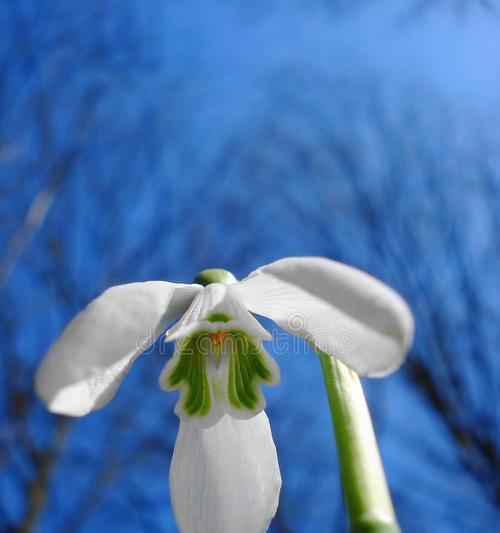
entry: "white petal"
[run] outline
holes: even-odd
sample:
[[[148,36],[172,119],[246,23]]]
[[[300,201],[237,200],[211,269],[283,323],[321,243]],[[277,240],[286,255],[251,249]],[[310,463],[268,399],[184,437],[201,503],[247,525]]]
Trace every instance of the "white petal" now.
[[[205,330],[211,332],[233,329],[241,329],[253,337],[263,340],[268,340],[272,337],[262,326],[247,310],[234,295],[232,291],[233,285],[226,285],[219,283],[214,283],[205,287],[194,299],[189,308],[179,321],[166,332],[166,340],[170,341],[187,336],[194,331]],[[227,315],[230,320],[226,322],[214,322],[208,319],[215,314]]]
[[[170,488],[172,505],[180,533],[259,533],[265,531],[276,512],[281,484],[281,479],[275,446],[266,414],[263,412],[249,420],[237,420],[225,415],[220,422],[209,429],[200,429],[188,423],[180,423],[170,470]]]
[[[325,352],[340,359],[358,373],[370,376],[381,376],[389,373],[400,366],[412,341],[414,326],[412,314],[404,300],[393,290],[373,277],[355,268],[325,258],[315,257],[302,257],[282,259],[256,270],[239,283],[232,286],[233,291],[250,311],[269,317],[287,331],[304,337]]]
[[[158,281],[112,286],[91,303],[71,321],[47,353],[36,375],[36,391],[51,411],[72,416],[82,416],[105,405],[114,395],[126,373],[137,356],[149,347],[162,332],[166,325],[185,311],[201,286],[177,284]]]

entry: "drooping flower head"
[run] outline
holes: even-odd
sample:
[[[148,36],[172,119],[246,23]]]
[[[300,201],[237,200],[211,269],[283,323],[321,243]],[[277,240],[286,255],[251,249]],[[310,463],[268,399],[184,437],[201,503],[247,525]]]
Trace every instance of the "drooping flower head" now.
[[[166,341],[176,341],[174,354],[159,377],[162,389],[180,391],[175,410],[181,421],[170,472],[171,496],[178,526],[185,533],[259,532],[265,530],[276,511],[281,481],[274,444],[264,408],[266,403],[260,387],[279,383],[279,369],[265,350],[262,341],[272,339],[253,314],[266,316],[289,332],[306,338],[315,348],[341,360],[358,373],[370,376],[382,376],[396,369],[402,362],[413,335],[413,319],[404,301],[391,289],[372,277],[356,269],[324,258],[305,257],[282,259],[256,270],[239,283],[227,271],[204,271],[193,285],[154,281],[115,286],[107,290],[74,318],[48,352],[37,373],[36,386],[39,395],[51,411],[72,416],[81,416],[100,408],[110,401],[133,363],[176,318],[181,317],[166,333]]]
[[[262,384],[273,385],[279,382],[279,372],[276,363],[266,352],[262,344],[262,340],[271,340],[271,336],[234,295],[230,284],[213,283],[197,294],[180,321],[167,332],[166,340],[176,340],[176,349],[173,357],[167,364],[160,378],[160,384],[166,390],[181,389],[175,411],[181,420],[189,420],[203,427],[210,427],[219,421],[225,413],[237,419],[249,419],[264,409],[265,401],[260,388]]]

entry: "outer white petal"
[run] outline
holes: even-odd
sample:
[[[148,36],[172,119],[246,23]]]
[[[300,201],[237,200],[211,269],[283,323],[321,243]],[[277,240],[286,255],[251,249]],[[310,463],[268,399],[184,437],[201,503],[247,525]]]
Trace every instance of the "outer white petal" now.
[[[189,335],[195,331],[204,330],[214,332],[235,329],[241,329],[253,337],[262,340],[270,340],[271,336],[259,322],[254,318],[234,295],[231,288],[236,285],[226,285],[219,283],[214,283],[205,287],[194,299],[188,309],[179,321],[166,332],[166,341],[172,341]],[[221,313],[227,315],[232,319],[228,322],[212,322],[207,319],[215,313]]]
[[[281,479],[275,446],[266,414],[263,412],[249,420],[237,420],[225,415],[220,422],[211,428],[203,430],[188,423],[180,423],[170,470],[170,488],[172,505],[180,533],[259,533],[265,531],[276,512],[281,484]]]
[[[370,376],[381,376],[389,373],[400,366],[412,341],[414,326],[412,314],[404,300],[393,290],[373,277],[355,268],[325,258],[315,257],[299,257],[282,259],[256,270],[239,283],[232,286],[233,291],[250,311],[269,317],[286,330],[304,337],[325,352],[338,358],[358,373]]]
[[[82,416],[103,406],[111,400],[135,358],[152,344],[168,323],[185,311],[201,286],[177,284],[158,281],[113,286],[93,301],[71,321],[47,353],[36,375],[36,391],[51,411],[72,416]]]

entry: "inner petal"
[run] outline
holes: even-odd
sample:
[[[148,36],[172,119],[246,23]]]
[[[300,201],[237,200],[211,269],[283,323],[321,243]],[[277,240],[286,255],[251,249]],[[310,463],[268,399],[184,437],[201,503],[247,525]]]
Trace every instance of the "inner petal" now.
[[[195,299],[180,321],[166,333],[166,340],[177,340],[177,347],[173,358],[167,365],[160,379],[161,386],[166,390],[180,389],[180,394],[175,411],[182,420],[195,420],[204,427],[210,427],[212,419],[219,419],[224,411],[237,419],[249,419],[265,409],[265,401],[260,388],[262,384],[273,385],[279,382],[279,370],[274,360],[267,354],[262,345],[262,339],[270,339],[270,335],[257,320],[232,293],[229,286],[211,283]]]
[[[212,387],[212,378],[215,373],[214,356],[214,345],[210,331],[200,331],[177,342],[176,350],[172,358],[165,367],[160,377],[160,385],[165,390],[174,390],[179,389],[180,393],[175,409],[176,414],[182,419],[197,421],[201,427],[209,427],[215,423],[222,417],[223,413],[215,402]]]
[[[274,360],[266,352],[260,342],[241,330],[232,330],[224,337],[221,361],[216,374],[213,378],[213,383],[215,397],[221,408],[233,417],[243,419],[251,418],[264,409],[265,401],[260,389],[261,385],[276,385],[279,381],[279,370]]]
[[[188,310],[176,324],[166,332],[166,341],[177,340],[190,335],[197,331],[205,330],[214,333],[220,330],[224,331],[240,329],[245,331],[251,336],[269,340],[271,336],[252,314],[246,309],[232,292],[230,287],[217,282],[206,287],[196,296]]]

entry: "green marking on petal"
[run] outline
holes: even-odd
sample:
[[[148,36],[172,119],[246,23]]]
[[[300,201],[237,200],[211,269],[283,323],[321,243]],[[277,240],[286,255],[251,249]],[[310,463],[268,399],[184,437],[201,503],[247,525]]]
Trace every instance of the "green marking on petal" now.
[[[209,413],[212,402],[206,368],[206,359],[208,352],[209,333],[204,330],[184,339],[179,349],[179,357],[178,362],[167,377],[167,383],[170,388],[178,388],[185,387],[186,390],[183,402],[183,408],[186,413],[191,416],[205,416]]]
[[[211,315],[204,320],[206,320],[214,323],[217,322],[221,322],[226,323],[233,319],[228,315],[223,313],[217,312]]]
[[[247,334],[241,331],[230,331],[231,338],[230,342],[228,386],[227,395],[229,403],[234,407],[238,409],[246,408],[250,410],[255,409],[259,401],[259,387],[261,383],[266,383],[271,384],[273,380],[273,376],[266,364],[265,358],[256,344]]]
[[[213,332],[201,330],[179,341],[174,359],[163,377],[166,389],[182,389],[177,408],[190,417],[209,417],[216,401],[220,406],[240,410],[242,415],[247,416],[257,412],[265,404],[259,387],[263,384],[271,385],[277,383],[277,369],[257,340],[242,330],[217,331]],[[210,317],[215,322],[222,322],[227,315],[214,313]],[[226,362],[222,368],[219,367],[219,359],[223,354]],[[228,372],[222,378],[221,372]]]

